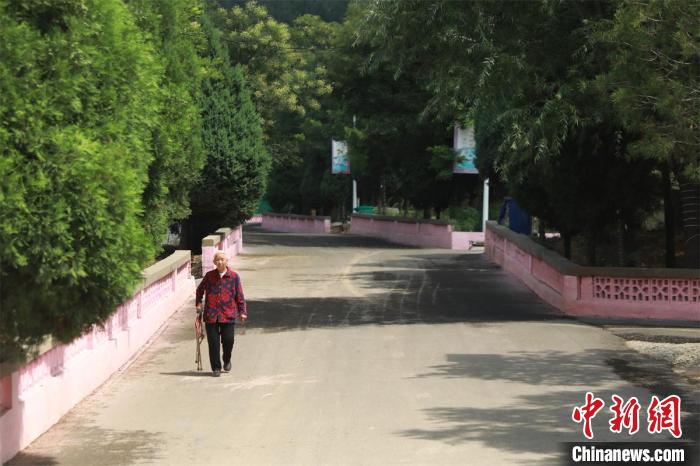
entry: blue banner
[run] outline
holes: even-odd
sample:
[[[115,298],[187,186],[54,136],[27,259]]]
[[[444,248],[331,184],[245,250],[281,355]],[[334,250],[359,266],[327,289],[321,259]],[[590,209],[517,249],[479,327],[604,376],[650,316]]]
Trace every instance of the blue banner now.
[[[476,156],[476,149],[474,133],[474,128],[472,127],[463,128],[455,125],[454,132],[454,150],[458,153],[459,158],[454,167],[453,173],[460,174],[479,174],[475,164]]]
[[[347,147],[347,143],[343,141],[338,141],[332,140],[332,174],[351,174]]]

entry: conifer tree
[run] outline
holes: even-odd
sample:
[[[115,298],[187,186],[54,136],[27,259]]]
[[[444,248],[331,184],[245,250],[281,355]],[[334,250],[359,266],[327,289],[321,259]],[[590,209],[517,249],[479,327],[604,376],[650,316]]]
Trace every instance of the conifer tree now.
[[[251,101],[242,72],[239,67],[232,67],[229,63],[227,50],[220,39],[220,32],[205,18],[203,24],[209,42],[211,61],[209,75],[204,79],[201,108],[203,146],[207,158],[200,180],[191,194],[192,216],[189,220],[189,233],[194,248],[199,238],[222,226],[236,226],[252,216],[265,190],[270,163],[270,158],[263,144],[261,121]]]

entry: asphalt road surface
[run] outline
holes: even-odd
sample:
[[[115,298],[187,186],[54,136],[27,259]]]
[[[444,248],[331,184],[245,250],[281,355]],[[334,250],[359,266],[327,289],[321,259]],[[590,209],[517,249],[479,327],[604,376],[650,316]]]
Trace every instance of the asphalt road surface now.
[[[302,235],[265,232],[252,227],[245,232],[245,253],[229,262],[241,275],[251,317],[246,329],[237,328],[232,372],[216,378],[195,371],[193,330],[194,299],[178,310],[145,350],[9,464],[112,465],[170,464],[175,465],[342,465],[560,464],[564,441],[583,441],[582,426],[571,420],[572,408],[583,404],[587,390],[607,403],[593,422],[595,440],[630,440],[608,430],[610,396],[637,397],[642,405],[641,430],[632,440],[668,440],[669,433],[647,435],[644,413],[653,392],[663,396],[674,391],[672,375],[625,346],[623,340],[598,327],[565,318],[479,253],[400,247],[377,240],[346,235]],[[697,425],[697,418],[689,417],[683,425]],[[684,436],[698,437],[689,426]]]

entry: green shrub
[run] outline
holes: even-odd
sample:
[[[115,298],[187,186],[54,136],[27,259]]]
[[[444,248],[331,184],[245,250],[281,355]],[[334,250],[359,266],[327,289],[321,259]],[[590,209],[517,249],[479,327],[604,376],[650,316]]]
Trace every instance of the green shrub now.
[[[481,212],[473,207],[449,207],[449,215],[452,221],[455,231],[481,231]]]
[[[375,209],[375,213],[380,214],[387,216],[396,217],[400,217],[401,215],[400,209],[395,207],[385,207],[383,210],[383,214],[382,213],[382,209],[378,207],[376,208]]]
[[[144,264],[154,256],[153,246],[143,229],[141,200],[151,156],[148,144],[158,108],[158,77],[162,70],[122,2],[91,0],[80,2],[0,1],[0,191],[0,361],[23,359],[28,347],[50,335],[67,342],[108,317],[120,303],[132,293]]]
[[[160,76],[158,86],[160,99],[157,125],[152,125],[149,143],[152,159],[149,169],[149,178],[142,197],[144,208],[143,224],[155,247],[160,248],[168,225],[174,221],[184,219],[190,214],[189,203],[189,193],[198,179],[204,162],[201,131],[202,125],[199,106],[202,90],[202,78],[205,62],[198,54],[205,44],[205,37],[201,30],[199,0],[129,0],[128,5],[138,25],[150,40],[163,71]]]

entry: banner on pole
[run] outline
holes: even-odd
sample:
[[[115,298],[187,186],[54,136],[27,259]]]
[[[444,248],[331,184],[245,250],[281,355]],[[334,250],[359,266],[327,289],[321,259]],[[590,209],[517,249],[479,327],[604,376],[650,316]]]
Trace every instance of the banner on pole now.
[[[479,174],[475,164],[476,154],[476,148],[474,132],[474,128],[472,127],[463,128],[455,124],[454,131],[454,149],[461,158],[455,163],[453,173],[460,174]]]
[[[344,141],[338,141],[332,140],[332,174],[351,174],[348,154],[347,143]]]

